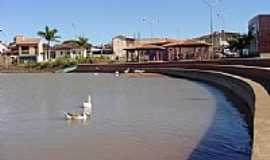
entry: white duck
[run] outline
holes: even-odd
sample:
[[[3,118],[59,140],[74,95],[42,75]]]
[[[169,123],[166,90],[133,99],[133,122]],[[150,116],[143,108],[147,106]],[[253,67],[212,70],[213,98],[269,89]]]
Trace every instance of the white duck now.
[[[116,71],[115,74],[116,77],[119,77],[120,76],[120,72],[118,71]]]
[[[128,74],[130,72],[130,68],[128,68],[123,72],[126,74]]]
[[[92,99],[90,95],[88,97],[88,101],[83,103],[83,108],[87,109],[92,110],[92,103],[91,99]]]
[[[134,73],[145,73],[145,70],[141,70],[137,69],[138,70],[134,70]]]
[[[84,111],[82,114],[72,113],[65,113],[65,116],[66,120],[86,120],[88,117],[86,113]]]
[[[88,116],[90,117],[92,113],[92,100],[90,99],[92,99],[90,95],[88,97],[88,101],[83,103],[82,109],[83,107],[83,112]]]

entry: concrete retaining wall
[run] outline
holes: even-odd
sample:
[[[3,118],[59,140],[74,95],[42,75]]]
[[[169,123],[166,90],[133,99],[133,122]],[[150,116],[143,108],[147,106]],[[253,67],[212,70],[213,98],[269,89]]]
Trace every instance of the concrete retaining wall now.
[[[145,69],[150,72],[162,73],[167,75],[203,81],[225,88],[227,92],[232,93],[238,97],[241,102],[245,104],[246,107],[242,108],[245,112],[248,118],[248,122],[250,129],[251,136],[253,137],[253,154],[252,156],[253,160],[266,160],[270,159],[270,86],[270,69],[266,68],[260,68],[263,66],[265,67],[269,67],[270,61],[269,59],[263,60],[249,59],[251,60],[223,61],[204,62],[196,63],[192,62],[180,63],[157,63],[135,64],[98,65],[79,65],[77,71],[78,72],[106,72],[123,71],[128,68],[133,69]],[[252,66],[262,66],[261,67],[248,67],[249,65]],[[237,64],[241,64],[243,66],[235,65]],[[162,68],[169,68],[167,69],[160,69]]]
[[[193,61],[182,63],[184,62],[178,63],[180,62],[170,63],[153,63],[131,64],[122,64],[100,65],[79,65],[77,69],[73,72],[114,72],[117,70],[121,72],[122,72],[128,68],[133,69],[140,69],[153,68],[151,69],[160,68],[180,68],[189,69],[212,70],[217,71],[238,75],[247,78],[251,79],[262,84],[268,91],[270,95],[270,69],[266,68],[250,66],[240,65],[228,65],[229,64],[238,62],[237,60],[231,61],[233,62],[223,60],[224,61],[201,61],[198,63],[194,63]],[[239,63],[252,64],[253,61],[255,66],[256,63],[259,63],[256,65],[266,65],[268,62],[270,67],[270,60],[244,60],[240,61],[239,59]],[[222,63],[226,64],[226,65],[221,65]],[[221,63],[221,64],[214,64],[217,63]]]
[[[237,96],[241,102],[246,104],[242,106],[247,116],[252,138],[253,138],[253,149],[252,160],[265,160],[270,159],[270,99],[269,95],[265,89],[259,84],[255,82],[245,78],[225,73],[219,72],[209,71],[178,69],[147,69],[148,72],[160,73],[176,77],[202,81],[216,85],[223,88]]]

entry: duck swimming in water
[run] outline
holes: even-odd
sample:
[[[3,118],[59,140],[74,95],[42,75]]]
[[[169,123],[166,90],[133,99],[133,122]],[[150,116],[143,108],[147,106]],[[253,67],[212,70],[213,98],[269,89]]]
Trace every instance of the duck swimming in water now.
[[[83,103],[83,107],[81,108],[86,108],[90,110],[92,110],[92,99],[90,95],[88,97],[88,101],[87,101]]]
[[[120,72],[118,71],[116,71],[115,74],[116,77],[119,77],[120,76]]]
[[[128,68],[123,72],[126,74],[128,74],[130,72],[130,68]]]
[[[83,114],[73,113],[65,113],[65,116],[66,120],[85,120],[89,117],[88,116],[86,112],[81,113]]]
[[[92,110],[92,106],[91,97],[89,94],[88,99],[88,101],[83,103],[82,109],[83,107],[83,112],[81,114],[75,113],[64,113],[66,120],[85,120],[89,117],[91,116]]]

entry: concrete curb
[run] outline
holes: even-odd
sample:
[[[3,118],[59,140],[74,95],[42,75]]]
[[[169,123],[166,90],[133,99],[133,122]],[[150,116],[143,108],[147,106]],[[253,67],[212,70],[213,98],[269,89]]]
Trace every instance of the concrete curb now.
[[[77,66],[73,66],[75,67],[71,67],[59,70],[54,73],[69,73],[77,69]]]

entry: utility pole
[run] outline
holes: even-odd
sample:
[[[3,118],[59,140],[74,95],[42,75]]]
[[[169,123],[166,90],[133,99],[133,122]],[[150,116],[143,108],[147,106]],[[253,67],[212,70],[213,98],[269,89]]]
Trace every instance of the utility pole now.
[[[153,38],[153,21],[146,18],[143,18],[142,21],[149,24],[150,30],[150,38]]]
[[[210,13],[210,41],[212,45],[214,44],[213,37],[213,4],[207,0],[201,0],[209,7]]]
[[[220,13],[219,14],[218,12],[217,17],[220,18],[221,22],[221,31],[225,31],[226,29],[226,21],[224,16]],[[226,40],[226,35],[225,32],[222,36],[223,40]]]
[[[75,23],[72,23],[72,27],[74,32],[75,39],[79,38],[78,37],[77,31],[77,27],[76,27]]]
[[[214,7],[217,3],[221,1],[222,0],[202,0],[202,2],[204,2],[209,8],[210,14],[209,19],[210,17],[210,42],[213,48],[213,55],[215,51],[214,50],[215,46],[214,48],[214,28],[213,26],[214,22],[213,15]],[[209,50],[209,57],[211,57],[211,53]]]

